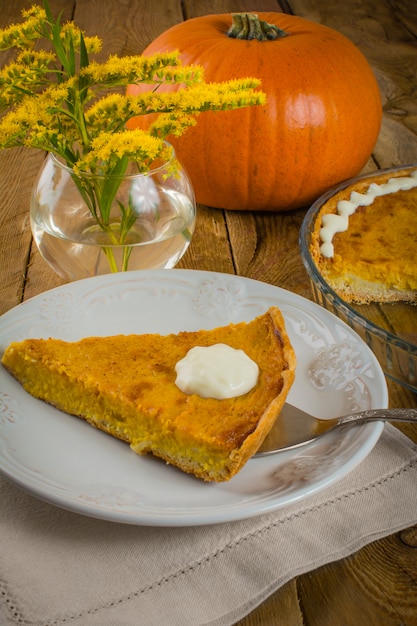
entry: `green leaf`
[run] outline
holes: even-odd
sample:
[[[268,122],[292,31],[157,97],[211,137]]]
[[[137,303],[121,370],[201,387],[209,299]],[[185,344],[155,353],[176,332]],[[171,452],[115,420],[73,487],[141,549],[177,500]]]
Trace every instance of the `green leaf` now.
[[[69,75],[74,76],[76,72],[75,52],[74,48],[74,44],[72,38],[71,38],[69,42],[69,49],[67,57],[68,61],[68,70]]]
[[[137,218],[137,214],[132,210],[131,205],[129,200],[129,204],[126,208],[120,200],[118,203],[121,214],[120,242],[124,243],[127,235],[135,222]]]
[[[121,184],[122,178],[126,171],[129,161],[128,156],[123,156],[110,171],[106,172],[106,176],[104,177],[100,197],[101,199],[100,206],[103,222],[108,223],[112,204],[114,199]]]
[[[66,54],[60,35],[61,31],[61,27],[58,21],[54,24],[53,24],[51,29],[52,33],[52,41],[58,58],[68,75],[69,73],[69,69],[68,62]]]
[[[88,66],[89,64],[89,58],[84,38],[82,33],[80,33],[80,70]],[[89,83],[89,79],[86,76],[80,75],[79,78],[80,98],[83,103],[87,95]]]
[[[47,0],[44,0],[44,8],[48,22],[50,22],[52,25],[54,21],[53,16],[48,3]]]
[[[80,33],[80,69],[81,69],[88,66],[89,64],[89,58],[87,50],[85,43],[84,37],[82,33]]]

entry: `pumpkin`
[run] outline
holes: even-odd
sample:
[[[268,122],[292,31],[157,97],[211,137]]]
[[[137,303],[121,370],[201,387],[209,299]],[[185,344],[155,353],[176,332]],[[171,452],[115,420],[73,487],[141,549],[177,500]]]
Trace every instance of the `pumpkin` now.
[[[282,211],[307,206],[330,187],[359,173],[369,158],[378,136],[382,117],[381,99],[377,82],[367,61],[358,48],[343,35],[325,26],[297,17],[276,13],[253,14],[215,14],[191,19],[170,28],[155,39],[144,51],[143,55],[178,50],[183,63],[203,65],[206,82],[227,80],[251,76],[262,80],[261,88],[267,95],[267,106],[253,106],[238,110],[201,113],[195,126],[188,129],[184,135],[171,141],[193,184],[197,202],[214,207],[235,210],[269,210]],[[131,85],[128,90],[132,95],[146,88],[142,85]]]

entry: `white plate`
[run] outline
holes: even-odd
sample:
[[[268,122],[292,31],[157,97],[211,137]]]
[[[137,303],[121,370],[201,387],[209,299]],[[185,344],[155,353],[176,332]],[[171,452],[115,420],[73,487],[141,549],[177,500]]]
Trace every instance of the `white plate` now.
[[[189,476],[151,456],[141,457],[132,452],[129,446],[93,428],[83,421],[61,413],[52,407],[32,397],[0,366],[0,473],[32,494],[53,504],[88,516],[137,525],[174,526],[209,524],[245,518],[271,511],[312,494],[344,476],[368,455],[382,433],[383,423],[376,423],[350,429],[343,436],[330,433],[320,440],[298,451],[286,451],[270,457],[251,459],[236,477],[226,483],[210,484]],[[102,335],[206,329],[253,318],[273,305],[281,307],[298,360],[296,379],[289,395],[289,401],[320,416],[327,417],[367,408],[387,407],[388,399],[385,378],[376,358],[359,336],[337,318],[309,300],[265,283],[225,274],[187,270],[156,270],[103,276],[75,282],[36,296],[0,317],[0,352],[12,341],[32,337],[57,337],[72,341],[91,335]]]

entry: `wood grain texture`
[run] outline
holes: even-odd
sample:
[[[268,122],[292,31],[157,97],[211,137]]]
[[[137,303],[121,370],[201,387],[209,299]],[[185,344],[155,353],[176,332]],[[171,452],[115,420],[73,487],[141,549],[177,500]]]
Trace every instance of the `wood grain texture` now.
[[[403,544],[398,536],[392,536],[366,546],[359,552],[342,561],[327,565],[312,573],[301,576],[298,581],[298,591],[303,611],[309,618],[307,623],[312,626],[332,626],[340,623],[346,626],[355,626],[366,623],[370,626],[396,626],[400,624],[417,625],[416,603],[409,601],[409,594],[415,588],[417,580],[417,560],[413,549]]]
[[[306,626],[301,609],[298,605],[298,593],[296,580],[292,580],[273,594],[258,608],[244,619],[236,623],[235,626]]]
[[[183,15],[180,0],[163,0],[163,11],[155,12],[155,2],[151,0],[117,0],[77,0],[74,19],[77,24],[86,30],[87,34],[96,35],[102,38],[104,42],[101,58],[106,59],[110,54],[127,55],[140,54],[149,43],[162,32],[177,23],[183,21]],[[99,14],[100,19],[96,19]]]
[[[282,12],[280,4],[277,0],[193,0],[185,0],[184,5],[187,19],[201,16],[209,14],[227,13],[238,12],[267,12],[271,11],[276,12]]]
[[[404,25],[407,30],[415,37],[417,37],[417,3],[409,0],[392,0],[391,4],[392,12],[396,19]]]
[[[227,212],[226,217],[236,270],[238,274],[267,282],[295,292],[311,299],[311,293],[307,279],[307,275],[298,252],[298,234],[306,211],[301,210],[283,214],[275,214],[271,217],[270,213]]]
[[[202,15],[243,10],[260,11],[287,11],[327,25],[345,34],[362,50],[373,68],[379,82],[384,104],[383,124],[377,144],[363,171],[370,172],[377,168],[417,161],[417,3],[406,0],[326,0],[220,0],[49,0],[55,14],[63,9],[66,20],[72,17],[90,35],[97,34],[106,42],[100,58],[106,58],[108,54],[138,54],[162,31],[183,20]],[[296,578],[280,589],[235,626],[416,626],[417,619],[417,526],[371,544],[350,557]],[[294,211],[286,214],[229,212],[199,205],[195,237],[178,267],[234,273],[270,283],[311,298],[309,282],[299,254],[298,236],[305,210]],[[0,314],[21,301],[62,283],[41,258],[31,242],[29,219],[29,205],[31,188],[45,155],[39,152],[19,149],[0,154],[0,184],[3,192],[0,201]],[[417,394],[388,380],[391,407],[417,406]],[[0,26],[20,20],[20,10],[32,5],[32,0],[16,0],[1,3]],[[405,423],[399,428],[417,443],[417,427]],[[1,53],[0,63],[4,63],[8,55]]]
[[[2,190],[1,205],[7,209],[2,212],[4,216],[1,223],[0,267],[3,275],[8,279],[0,282],[0,314],[22,301],[31,246],[31,238],[28,209],[30,198],[31,184],[22,184],[21,180],[26,181],[35,177],[39,168],[39,159],[24,149],[14,149],[7,152],[0,153],[0,186]]]
[[[219,271],[227,273],[235,273],[228,235],[223,212],[200,205],[197,211],[196,229],[191,245],[184,256],[178,264],[179,268],[197,269],[211,271]]]

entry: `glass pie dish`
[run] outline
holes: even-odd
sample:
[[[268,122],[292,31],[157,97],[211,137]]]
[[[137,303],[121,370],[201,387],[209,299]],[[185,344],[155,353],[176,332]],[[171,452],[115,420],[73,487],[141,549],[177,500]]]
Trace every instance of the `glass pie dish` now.
[[[332,188],[315,201],[306,214],[301,228],[299,241],[302,260],[309,276],[314,300],[344,321],[362,337],[377,357],[386,376],[413,391],[417,392],[417,305],[402,303],[389,303],[353,304],[345,301],[331,288],[320,272],[310,252],[310,246],[316,218],[322,207],[332,196],[351,185],[368,178],[377,183],[377,177],[393,172],[394,177],[396,172],[409,168],[417,168],[417,164],[408,164],[362,175],[344,182]]]

